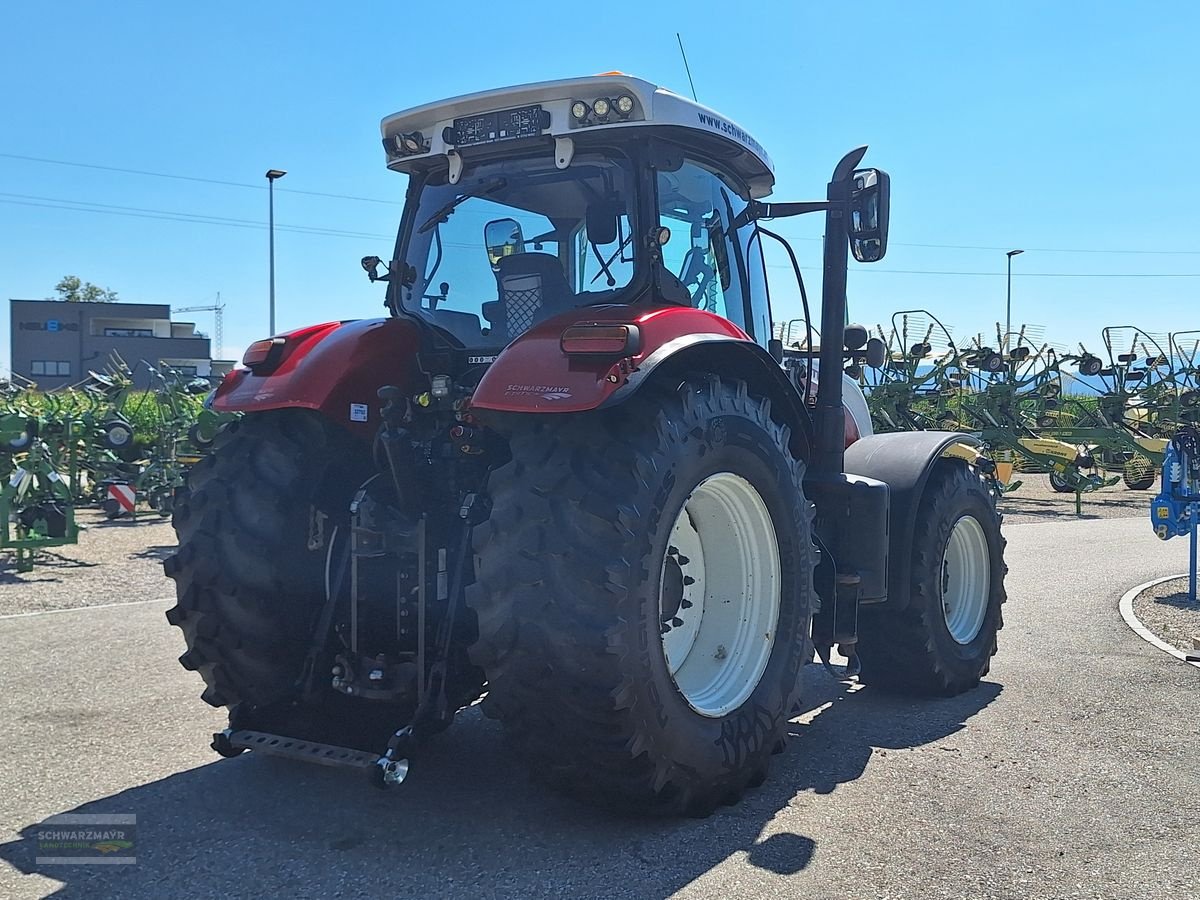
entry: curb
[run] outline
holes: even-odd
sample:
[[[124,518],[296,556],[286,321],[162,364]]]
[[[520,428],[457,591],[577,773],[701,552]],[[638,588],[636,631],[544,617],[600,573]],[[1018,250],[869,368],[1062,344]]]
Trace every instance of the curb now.
[[[1132,588],[1123,595],[1119,602],[1119,611],[1126,624],[1140,637],[1152,645],[1189,665],[1200,669],[1200,662],[1189,661],[1185,653],[1177,648],[1163,641],[1147,628],[1136,616],[1133,610],[1133,600],[1145,590],[1166,582],[1187,577],[1187,573],[1180,575],[1174,575],[1158,578]]]

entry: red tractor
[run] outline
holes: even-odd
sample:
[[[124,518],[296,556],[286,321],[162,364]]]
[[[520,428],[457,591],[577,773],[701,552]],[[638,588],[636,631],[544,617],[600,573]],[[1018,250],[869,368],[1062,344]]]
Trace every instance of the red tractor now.
[[[167,617],[187,639],[182,665],[203,675],[207,703],[229,708],[230,724],[212,744],[225,757],[248,749],[367,770],[382,785],[401,782],[426,739],[480,698],[536,775],[571,793],[667,814],[704,814],[763,781],[800,695],[802,671],[816,654],[829,669],[835,645],[848,664],[835,672],[898,691],[950,696],[974,687],[990,667],[1004,599],[1003,541],[987,466],[968,435],[930,432],[873,436],[862,395],[843,372],[883,353],[861,327],[844,327],[848,251],[863,263],[884,257],[890,180],[882,170],[857,168],[865,147],[842,158],[820,202],[765,203],[775,181],[769,156],[747,132],[715,112],[637,78],[612,74],[488,91],[415,108],[382,121],[387,167],[410,176],[404,212],[391,260],[363,259],[369,278],[384,285],[388,317],[321,324],[258,340],[213,395],[214,410],[245,414],[218,434],[214,451],[193,469],[173,515],[180,548],[165,564],[179,598]],[[763,220],[822,211],[826,221],[819,352],[812,339],[787,351],[774,338],[762,243],[781,240]]]

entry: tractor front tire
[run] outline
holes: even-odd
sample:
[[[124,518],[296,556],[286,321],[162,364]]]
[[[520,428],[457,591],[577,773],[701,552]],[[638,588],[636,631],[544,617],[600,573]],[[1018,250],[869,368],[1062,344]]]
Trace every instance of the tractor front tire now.
[[[568,416],[521,416],[500,424],[508,433],[513,458],[488,479],[493,513],[474,533],[478,577],[466,596],[480,619],[472,660],[486,671],[489,687],[483,712],[499,721],[532,773],[569,794],[646,813],[705,815],[765,779],[772,752],[780,746],[798,693],[812,613],[811,506],[802,493],[803,465],[789,452],[789,430],[771,417],[769,401],[752,396],[745,385],[697,375],[674,390],[649,385],[618,409]]]
[[[861,608],[859,623],[859,655],[862,667],[861,680],[896,692],[950,697],[975,687],[988,672],[1002,624],[1002,606],[1006,598],[1004,580],[1007,570],[1003,557],[1005,543],[994,498],[979,473],[961,461],[940,460],[929,480],[920,503],[913,540],[909,606],[900,610]]]

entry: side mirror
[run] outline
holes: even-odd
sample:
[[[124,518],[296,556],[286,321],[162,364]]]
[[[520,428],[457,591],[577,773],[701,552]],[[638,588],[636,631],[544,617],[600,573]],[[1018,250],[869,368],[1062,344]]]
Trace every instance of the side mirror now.
[[[890,177],[881,169],[864,169],[853,172],[853,186],[850,203],[849,235],[851,251],[858,262],[875,262],[883,259],[886,252],[890,209]]]
[[[618,221],[622,213],[622,204],[616,200],[601,200],[592,202],[586,209],[585,224],[588,241],[597,246],[604,246],[614,243],[618,237]]]
[[[484,228],[484,241],[492,268],[496,269],[501,258],[524,252],[524,239],[521,226],[516,220],[508,218],[489,221]]]
[[[773,359],[778,363],[782,363],[784,358],[784,347],[782,339],[772,338],[768,342],[768,349]]]
[[[844,348],[851,351],[856,351],[861,349],[868,343],[868,331],[864,326],[856,324],[846,325],[844,332]]]
[[[370,281],[373,282],[379,280],[378,269],[381,264],[381,259],[376,256],[367,256],[362,258],[360,263],[362,267],[367,274]]]
[[[887,354],[887,349],[885,344],[881,338],[873,337],[866,342],[865,351],[865,359],[867,366],[876,369],[882,368],[886,362]]]

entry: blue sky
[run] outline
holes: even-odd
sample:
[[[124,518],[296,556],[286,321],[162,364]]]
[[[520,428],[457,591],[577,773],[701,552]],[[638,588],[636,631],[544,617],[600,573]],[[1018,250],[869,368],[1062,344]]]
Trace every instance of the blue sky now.
[[[896,3],[607,3],[588,7],[538,3],[438,4],[194,3],[6,4],[0,15],[0,79],[0,298],[44,298],[67,272],[112,288],[124,299],[181,306],[226,302],[226,356],[267,333],[266,169],[286,169],[276,196],[276,223],[361,236],[277,232],[277,293],[279,326],[377,314],[382,297],[357,266],[363,254],[388,255],[405,179],[384,169],[378,119],[401,108],[477,89],[619,69],[687,92],[675,34],[682,31],[700,99],[751,131],[775,157],[778,199],[817,199],[836,159],[854,144],[870,143],[868,162],[888,169],[893,179],[891,246],[884,262],[854,269],[850,277],[851,316],[873,326],[899,308],[928,307],[962,335],[989,329],[1003,316],[1005,248],[1027,248],[1014,264],[1014,320],[1043,325],[1050,340],[1096,344],[1103,324],[1137,324],[1150,331],[1199,327],[1200,272],[1195,54],[1200,14],[1194,4]],[[820,220],[777,222],[793,238],[813,296],[819,289]],[[772,269],[777,320],[800,314],[789,271]],[[235,182],[222,185],[39,162],[18,156]],[[208,225],[162,218],[179,212],[236,221]],[[7,313],[0,330],[0,365],[7,365]],[[211,313],[195,313],[201,329],[211,330]],[[298,191],[347,195],[367,200],[335,199]],[[58,208],[64,201],[106,213]]]

